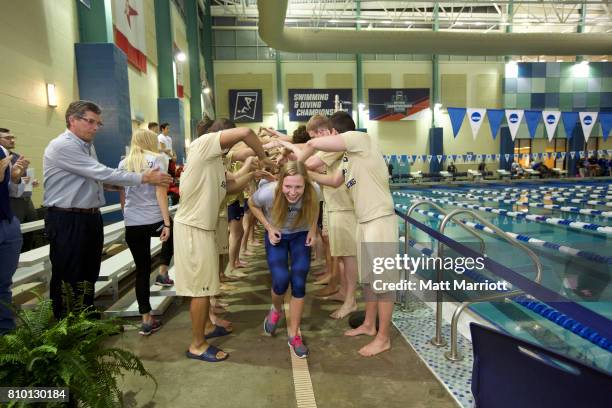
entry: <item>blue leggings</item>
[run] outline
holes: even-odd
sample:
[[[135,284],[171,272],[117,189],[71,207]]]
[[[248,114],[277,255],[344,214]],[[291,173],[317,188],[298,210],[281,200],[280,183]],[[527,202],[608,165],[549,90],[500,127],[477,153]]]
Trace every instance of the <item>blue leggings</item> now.
[[[286,234],[282,234],[280,242],[274,246],[269,241],[267,232],[265,235],[265,245],[268,265],[272,276],[272,288],[275,294],[279,295],[283,295],[287,290],[289,283],[291,283],[291,288],[292,296],[296,298],[303,298],[305,294],[306,279],[310,265],[311,248],[306,246],[307,231]],[[291,258],[291,272],[289,272],[288,263],[289,254]]]

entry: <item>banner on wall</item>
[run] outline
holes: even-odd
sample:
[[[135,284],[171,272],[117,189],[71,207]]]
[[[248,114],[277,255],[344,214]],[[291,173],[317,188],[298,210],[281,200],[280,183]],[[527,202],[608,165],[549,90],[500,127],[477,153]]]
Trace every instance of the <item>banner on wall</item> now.
[[[529,110],[525,110],[525,120],[526,120],[530,136],[531,139],[535,138],[536,133],[538,125],[542,116],[541,111]]]
[[[352,98],[352,89],[288,89],[289,113],[289,121],[297,121],[306,122],[314,115],[320,115],[331,116],[336,110],[336,103],[341,110],[351,114],[353,109]]]
[[[582,128],[584,135],[584,139],[586,143],[590,135],[595,124],[599,112],[579,112],[579,116]]]
[[[369,120],[384,121],[417,120],[421,118],[426,113],[429,108],[429,88],[416,88],[412,89],[368,89],[368,98]]]
[[[250,90],[237,90],[229,89],[229,105],[230,119],[236,123],[263,122],[262,105],[262,89]]]
[[[143,0],[114,0],[112,6],[114,43],[125,52],[129,63],[142,72],[147,72],[146,42],[145,29],[145,17],[143,4]]]
[[[476,140],[478,132],[484,120],[484,116],[486,112],[486,109],[472,108],[467,108],[467,114],[470,125],[472,129],[473,139]]]
[[[512,140],[513,142],[515,139],[521,122],[524,115],[524,110],[505,110],[506,118],[510,132]]]
[[[555,132],[561,115],[561,111],[543,111],[542,116],[546,129],[549,142],[551,142],[554,137]]]

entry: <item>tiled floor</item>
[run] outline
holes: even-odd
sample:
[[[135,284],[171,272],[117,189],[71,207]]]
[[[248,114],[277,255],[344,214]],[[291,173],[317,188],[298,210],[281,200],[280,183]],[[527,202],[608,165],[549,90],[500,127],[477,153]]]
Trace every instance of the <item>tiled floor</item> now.
[[[459,333],[458,350],[465,358],[460,362],[451,362],[444,357],[444,353],[450,349],[450,345],[438,348],[429,343],[435,332],[435,314],[431,309],[414,297],[409,301],[406,309],[397,307],[394,313],[393,322],[404,338],[415,350],[421,358],[448,390],[461,407],[473,407],[474,401],[471,391],[471,381],[473,361],[472,346],[469,341]],[[450,340],[450,325],[444,322],[442,330],[443,337],[448,341]]]

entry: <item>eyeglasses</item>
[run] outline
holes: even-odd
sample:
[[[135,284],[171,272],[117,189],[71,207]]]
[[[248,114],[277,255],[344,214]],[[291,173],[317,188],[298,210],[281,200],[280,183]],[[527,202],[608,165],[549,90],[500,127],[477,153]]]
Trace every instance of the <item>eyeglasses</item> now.
[[[85,121],[91,125],[97,125],[99,129],[100,128],[103,128],[104,124],[101,122],[95,120],[95,119],[83,117],[81,116],[77,116],[77,118]]]

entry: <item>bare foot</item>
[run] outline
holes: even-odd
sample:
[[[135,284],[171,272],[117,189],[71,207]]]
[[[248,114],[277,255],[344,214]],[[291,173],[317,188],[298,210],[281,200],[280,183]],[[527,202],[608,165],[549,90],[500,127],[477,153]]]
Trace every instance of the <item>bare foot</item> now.
[[[237,290],[238,288],[234,286],[226,284],[227,283],[221,283],[220,286],[220,290],[225,292]]]
[[[240,260],[234,263],[234,267],[237,268],[244,268],[248,266],[248,262]]]
[[[240,254],[246,256],[252,256],[256,254],[250,250],[249,251],[248,249],[244,251]]]
[[[250,244],[252,246],[260,246],[262,245],[261,242],[257,241],[251,241]]]
[[[391,346],[390,339],[382,340],[377,337],[374,340],[363,347],[358,351],[361,356],[368,357],[374,356],[380,353],[390,350]]]
[[[337,292],[339,289],[337,286],[335,287],[329,285],[313,293],[314,296],[320,297],[324,297],[329,296]]]
[[[353,303],[348,305],[347,304],[343,304],[339,309],[330,314],[330,317],[334,319],[339,319],[339,320],[344,318],[351,313],[357,310],[357,303]]]
[[[318,285],[323,285],[328,284],[331,278],[331,274],[328,274],[324,276],[313,282],[313,284]]]
[[[340,302],[345,302],[346,296],[342,291],[339,291],[329,296],[323,298],[323,300],[328,300]]]
[[[238,280],[236,277],[230,276],[223,274],[220,277],[220,281],[223,282],[234,282]]]
[[[218,314],[224,314],[228,311],[224,308],[219,306],[215,306],[214,308],[213,306],[213,313]]]
[[[376,336],[377,332],[375,327],[367,327],[363,325],[362,325],[358,327],[357,328],[345,331],[345,336],[353,337],[361,335]]]
[[[229,331],[233,328],[233,324],[229,321],[218,317],[213,315],[212,317],[211,315],[211,321],[213,321],[214,325],[221,326],[225,328],[225,329]]]

